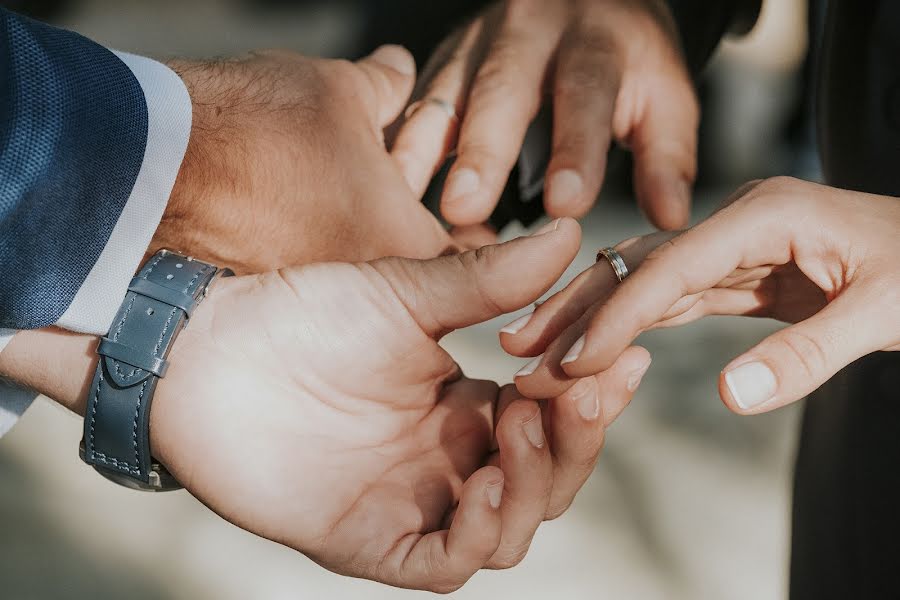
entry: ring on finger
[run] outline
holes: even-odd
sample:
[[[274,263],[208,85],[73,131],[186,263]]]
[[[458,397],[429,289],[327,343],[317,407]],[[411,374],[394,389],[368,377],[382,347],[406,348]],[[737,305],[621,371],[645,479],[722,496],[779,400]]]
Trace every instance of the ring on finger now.
[[[601,258],[605,258],[612,268],[619,282],[622,282],[630,273],[624,260],[620,254],[612,247],[607,247],[599,250],[596,257],[596,262],[600,262]]]
[[[419,109],[427,105],[432,105],[439,108],[453,121],[458,121],[458,116],[455,108],[453,104],[441,98],[429,96],[414,102],[409,105],[404,113],[404,117],[407,119],[411,118]]]

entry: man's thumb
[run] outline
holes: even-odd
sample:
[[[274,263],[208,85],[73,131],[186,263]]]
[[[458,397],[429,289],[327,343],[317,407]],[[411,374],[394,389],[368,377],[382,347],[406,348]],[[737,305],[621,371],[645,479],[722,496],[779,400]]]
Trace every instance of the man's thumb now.
[[[376,120],[375,124],[378,129],[383,129],[397,118],[409,99],[415,82],[416,66],[413,57],[405,48],[395,45],[386,45],[378,48],[371,54],[355,63],[363,70],[372,85],[374,92],[374,104],[371,108],[373,116]]]
[[[575,220],[565,218],[553,221],[529,236],[463,253],[426,260],[387,258],[370,263],[386,280],[413,317],[426,333],[437,338],[453,330],[472,325],[521,308],[535,301],[555,283],[577,254],[580,243],[580,228]]]

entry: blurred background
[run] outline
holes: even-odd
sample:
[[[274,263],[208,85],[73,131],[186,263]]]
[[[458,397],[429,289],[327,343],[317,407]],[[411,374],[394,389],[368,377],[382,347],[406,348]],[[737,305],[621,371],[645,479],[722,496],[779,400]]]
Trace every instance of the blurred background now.
[[[717,400],[717,372],[733,357],[779,326],[768,321],[710,319],[678,330],[650,333],[641,340],[655,360],[631,406],[610,430],[601,462],[568,514],[540,528],[526,561],[511,571],[480,573],[453,598],[584,599],[604,598],[677,599],[776,599],[786,597],[791,479],[800,405],[752,418],[734,416]],[[48,401],[41,399],[0,443],[0,599],[262,599],[401,599],[427,596],[332,575],[297,553],[255,537],[222,521],[184,492],[152,496],[122,489],[95,475],[76,458],[82,421]],[[25,0],[0,3],[83,34],[107,46],[156,57],[232,55],[256,48],[285,47],[309,54],[356,57],[383,41],[402,41],[422,56],[482,2],[251,0]],[[782,173],[818,179],[807,87],[815,55],[820,0],[766,0],[758,24],[748,37],[725,42],[702,76],[701,164],[694,219],[701,218],[745,180]],[[650,229],[634,207],[624,169],[612,176],[594,213],[585,220],[585,249],[560,284],[591,264],[596,249]],[[508,318],[450,335],[445,343],[469,375],[509,382],[522,361],[503,355],[495,334]],[[502,237],[516,237],[524,230],[512,224]]]

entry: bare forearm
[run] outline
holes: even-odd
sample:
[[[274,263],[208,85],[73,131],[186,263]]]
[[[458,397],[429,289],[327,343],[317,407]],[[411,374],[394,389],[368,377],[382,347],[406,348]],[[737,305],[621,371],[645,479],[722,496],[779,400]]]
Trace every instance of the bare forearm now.
[[[76,413],[84,414],[85,395],[97,362],[96,347],[99,339],[95,336],[71,333],[53,327],[18,333],[0,355],[0,376],[10,379],[19,384],[44,394]]]

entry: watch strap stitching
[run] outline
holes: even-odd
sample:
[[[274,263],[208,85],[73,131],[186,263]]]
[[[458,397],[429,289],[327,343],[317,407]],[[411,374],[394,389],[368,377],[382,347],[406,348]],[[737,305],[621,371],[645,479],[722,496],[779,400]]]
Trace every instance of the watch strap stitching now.
[[[114,470],[143,479],[146,475],[143,471],[139,436],[140,422],[144,407],[158,379],[155,373],[127,363],[122,363],[113,357],[107,357],[113,359],[107,362],[101,359],[97,372],[97,384],[91,397],[89,434],[86,445],[86,457]],[[113,385],[104,375],[104,365],[108,370],[110,361],[117,375],[121,378],[118,385],[140,373],[144,376],[144,380],[124,385],[131,387],[140,383],[141,387],[135,402],[132,424],[132,447],[134,451],[134,463],[114,455],[100,451],[96,447],[97,412],[104,383]],[[182,305],[194,304],[200,301],[193,296],[197,293],[197,282],[208,278],[210,271],[214,274],[217,270],[214,266],[196,261],[199,268],[185,285],[182,294],[189,296]],[[183,320],[187,319],[188,313],[183,306],[172,307],[153,349],[152,355],[156,359],[168,335],[170,345],[175,337],[169,333],[180,309],[183,314]],[[139,291],[128,291],[132,296],[124,309],[113,334],[113,341],[117,341],[134,312],[138,296],[143,296]],[[147,265],[139,276],[142,280],[147,278],[164,257],[172,254],[160,253]],[[122,372],[121,363],[134,367],[130,372]],[[148,296],[152,300],[165,304],[165,300]],[[184,262],[191,262],[191,258],[186,258]],[[181,263],[175,267],[181,269]],[[173,278],[168,274],[167,279]]]

